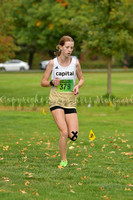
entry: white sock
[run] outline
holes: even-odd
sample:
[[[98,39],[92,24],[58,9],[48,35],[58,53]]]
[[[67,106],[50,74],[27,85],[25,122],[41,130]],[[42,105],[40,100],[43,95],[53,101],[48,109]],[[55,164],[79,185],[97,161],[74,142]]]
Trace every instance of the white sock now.
[[[61,160],[61,162],[64,161],[69,162],[66,160]]]

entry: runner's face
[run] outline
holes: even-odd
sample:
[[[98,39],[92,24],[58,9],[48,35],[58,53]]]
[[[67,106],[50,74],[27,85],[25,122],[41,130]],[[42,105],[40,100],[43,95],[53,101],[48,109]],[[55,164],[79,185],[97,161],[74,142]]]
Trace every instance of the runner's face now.
[[[61,45],[60,47],[62,54],[65,54],[63,55],[67,57],[70,56],[73,50],[74,46],[74,42],[68,42],[70,41],[66,42],[65,43],[62,47]]]

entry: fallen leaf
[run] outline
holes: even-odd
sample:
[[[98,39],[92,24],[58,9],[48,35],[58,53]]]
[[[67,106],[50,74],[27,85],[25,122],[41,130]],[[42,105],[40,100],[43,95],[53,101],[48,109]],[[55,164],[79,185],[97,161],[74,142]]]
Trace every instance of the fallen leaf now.
[[[83,162],[82,160],[82,165],[84,165],[87,160],[87,159],[84,158]]]
[[[21,190],[19,191],[23,194],[24,194],[28,193],[24,190]]]
[[[100,188],[98,189],[103,191],[105,189],[100,187]]]
[[[105,148],[106,147],[105,143],[102,148]]]
[[[70,165],[74,166],[79,165],[77,163],[73,163]]]
[[[9,147],[7,144],[7,146],[3,146],[3,151],[7,151]]]
[[[78,185],[80,185],[80,186],[84,184],[79,182]]]
[[[114,151],[110,151],[112,152],[108,152],[112,154],[113,153],[117,153]]]
[[[58,168],[60,169],[64,168],[60,165],[58,165]]]
[[[50,141],[49,139],[47,143],[44,144],[47,144],[49,149],[50,145]]]
[[[38,191],[37,193],[37,189],[36,191],[31,194],[36,194],[34,195],[39,196]]]
[[[75,193],[75,191],[71,190],[70,191],[70,192]]]
[[[126,143],[126,140],[122,140],[124,139],[120,140],[123,142],[121,143]]]
[[[24,174],[29,176],[29,178],[32,178],[33,177],[33,173],[25,172]]]
[[[77,168],[77,170],[81,170],[81,168]]]
[[[125,155],[131,155],[133,153],[129,152],[125,152]]]
[[[60,185],[60,183],[56,183],[56,185]]]
[[[131,189],[130,188],[126,188],[125,186],[125,191],[131,191]]]
[[[71,150],[75,148],[72,146],[69,147],[70,151]]]
[[[42,141],[36,143],[37,145],[41,145],[42,143]]]
[[[46,153],[44,154],[50,157],[50,154]]]
[[[39,158],[37,157],[33,157],[37,160],[39,160]]]
[[[1,177],[4,179],[4,182],[9,182],[9,178],[5,177]]]
[[[27,187],[30,182],[28,180],[25,182],[25,187],[26,185]]]
[[[132,184],[128,184],[128,186],[133,187],[133,185]]]
[[[127,144],[127,148],[130,149],[130,145]]]
[[[49,139],[47,144],[50,144],[50,140]]]
[[[129,176],[130,175],[126,175],[125,177],[124,175],[124,178],[128,178]]]

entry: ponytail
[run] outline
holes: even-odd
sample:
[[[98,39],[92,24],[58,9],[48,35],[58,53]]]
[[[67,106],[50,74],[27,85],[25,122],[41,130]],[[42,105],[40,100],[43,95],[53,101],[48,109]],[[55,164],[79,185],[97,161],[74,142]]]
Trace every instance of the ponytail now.
[[[54,55],[59,56],[60,56],[61,52],[61,49],[59,47],[59,43],[56,47],[56,52],[55,50]]]

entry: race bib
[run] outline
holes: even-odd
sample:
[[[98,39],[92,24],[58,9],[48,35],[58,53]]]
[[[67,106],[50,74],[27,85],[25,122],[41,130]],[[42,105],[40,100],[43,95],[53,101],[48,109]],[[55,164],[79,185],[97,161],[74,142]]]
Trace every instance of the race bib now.
[[[60,83],[57,87],[57,91],[60,92],[72,92],[73,90],[73,80],[60,80]]]

